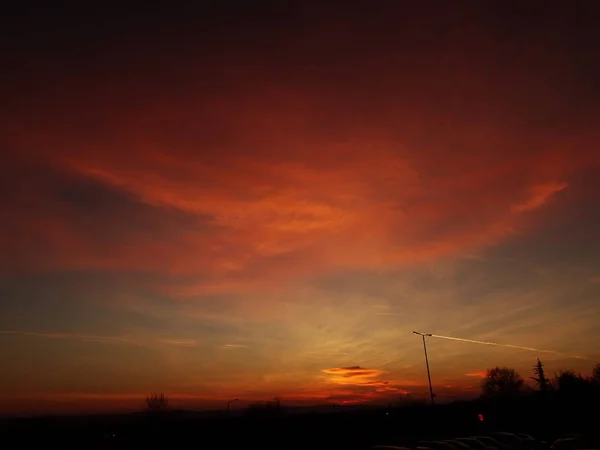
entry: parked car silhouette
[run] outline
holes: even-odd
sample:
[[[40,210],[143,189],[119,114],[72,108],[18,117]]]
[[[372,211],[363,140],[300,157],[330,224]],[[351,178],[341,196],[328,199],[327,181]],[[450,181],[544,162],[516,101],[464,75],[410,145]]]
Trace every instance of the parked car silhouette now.
[[[454,439],[450,440],[444,440],[444,442],[446,442],[458,448],[458,450],[473,450],[473,448],[468,446],[467,444],[458,440]]]
[[[418,444],[419,446],[426,447],[432,450],[463,450],[449,443],[441,441],[419,441]]]
[[[500,444],[509,446],[517,450],[528,450],[528,444],[522,439],[516,435],[511,433],[505,432],[493,432],[489,435],[500,443]]]
[[[490,447],[483,443],[471,437],[467,437],[469,438],[457,438],[453,440],[455,440],[464,443],[464,444],[469,446],[471,449],[476,450],[490,450]]]
[[[530,450],[541,450],[546,449],[550,446],[549,445],[548,443],[542,440],[537,439],[527,434],[523,433],[518,433],[517,436],[523,440],[526,444],[528,444]]]
[[[514,449],[510,446],[503,444],[502,444],[495,439],[491,437],[487,436],[473,436],[473,438],[481,442],[487,446],[491,448],[494,448],[498,450],[517,450],[515,449]]]

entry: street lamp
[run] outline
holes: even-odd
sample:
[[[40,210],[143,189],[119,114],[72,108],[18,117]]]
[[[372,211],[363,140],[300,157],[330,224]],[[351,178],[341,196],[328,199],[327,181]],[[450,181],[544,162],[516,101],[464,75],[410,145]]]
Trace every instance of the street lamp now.
[[[428,359],[426,344],[426,339],[424,339],[428,336],[432,336],[432,334],[428,333],[423,333],[415,331],[413,331],[413,334],[421,336],[423,341],[424,350],[427,372],[429,385],[430,397],[432,406],[434,403],[434,395],[432,389],[431,379],[429,366]]]
[[[232,402],[239,401],[239,398],[235,398],[233,399],[228,401],[227,406],[227,414],[231,413],[230,412],[230,406]]]

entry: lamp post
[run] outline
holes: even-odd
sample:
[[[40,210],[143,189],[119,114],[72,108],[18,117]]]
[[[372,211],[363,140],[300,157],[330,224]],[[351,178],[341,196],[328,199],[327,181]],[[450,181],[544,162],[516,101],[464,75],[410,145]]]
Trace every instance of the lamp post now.
[[[239,401],[239,398],[235,398],[233,399],[228,401],[227,406],[227,413],[229,416],[230,410],[230,406],[232,402]]]
[[[423,341],[424,350],[427,372],[429,385],[429,389],[431,402],[432,406],[434,403],[434,395],[433,393],[431,379],[429,366],[428,359],[426,344],[426,339],[424,339],[428,336],[432,336],[432,334],[428,333],[423,333],[415,331],[413,331],[413,334],[421,336]]]

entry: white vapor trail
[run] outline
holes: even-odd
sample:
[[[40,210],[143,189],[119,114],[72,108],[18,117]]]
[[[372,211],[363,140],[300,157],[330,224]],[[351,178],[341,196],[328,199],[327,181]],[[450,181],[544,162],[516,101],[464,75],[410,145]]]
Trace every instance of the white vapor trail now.
[[[567,356],[573,358],[587,360],[587,358],[580,356],[568,354],[551,350],[547,350],[534,348],[530,347],[507,344],[503,344],[491,342],[474,340],[440,335],[432,334],[431,337],[464,342],[486,345],[496,346],[516,349],[539,352],[542,353],[548,353],[558,355]]]

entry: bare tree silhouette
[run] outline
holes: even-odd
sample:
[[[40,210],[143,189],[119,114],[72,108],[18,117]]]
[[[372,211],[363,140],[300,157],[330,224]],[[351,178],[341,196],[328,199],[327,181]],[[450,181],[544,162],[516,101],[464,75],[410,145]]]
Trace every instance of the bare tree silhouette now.
[[[513,369],[506,367],[496,367],[488,370],[486,376],[482,381],[482,396],[489,398],[512,397],[520,394],[524,383],[523,378]]]
[[[165,412],[168,408],[168,397],[162,393],[158,394],[156,393],[152,393],[146,397],[146,403],[148,412],[157,413]]]

